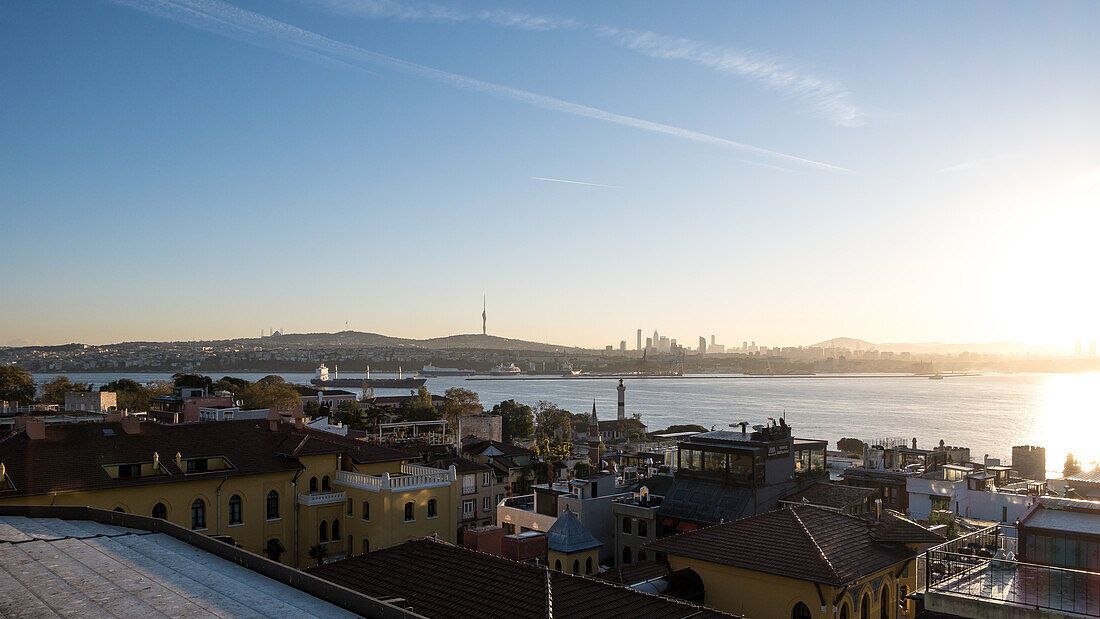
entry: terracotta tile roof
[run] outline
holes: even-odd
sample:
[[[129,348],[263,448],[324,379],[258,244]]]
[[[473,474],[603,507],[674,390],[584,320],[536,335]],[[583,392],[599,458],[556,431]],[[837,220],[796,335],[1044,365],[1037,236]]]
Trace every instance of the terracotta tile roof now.
[[[805,502],[814,505],[839,509],[843,509],[850,506],[859,504],[868,498],[876,495],[878,491],[872,488],[855,487],[823,482],[818,482],[803,490],[786,496],[781,500],[799,503]]]
[[[473,461],[463,458],[445,458],[441,459],[428,461],[428,466],[441,469],[446,469],[454,465],[458,474],[467,473],[489,472],[494,471],[493,467],[477,463]]]
[[[506,456],[534,456],[534,451],[525,448],[498,441],[482,439],[469,442],[464,441],[462,446],[463,452],[481,454],[491,446],[494,447]]]
[[[667,576],[671,573],[669,566],[665,563],[654,560],[637,561],[631,565],[611,569],[594,576],[598,579],[625,586]]]
[[[30,440],[23,429],[11,431],[0,437],[0,462],[5,463],[7,475],[15,486],[13,490],[0,491],[0,497],[46,494],[51,492],[124,487],[172,482],[205,477],[235,476],[296,470],[301,468],[296,456],[347,453],[357,462],[378,462],[402,459],[402,455],[385,448],[311,429],[299,429],[290,424],[280,424],[272,432],[267,421],[235,420],[231,421],[176,424],[141,422],[138,433],[128,435],[119,423],[69,424],[46,424],[44,439]],[[104,465],[152,462],[155,451],[165,474],[127,479],[111,479]],[[185,474],[173,459],[178,451],[184,460],[199,457],[225,457],[234,469]]]
[[[406,599],[413,612],[426,616],[452,619],[493,617],[546,618],[551,604],[554,617],[599,617],[628,616],[639,619],[665,617],[728,617],[723,613],[676,600],[643,593],[595,579],[550,571],[544,567],[514,561],[427,538],[309,569],[310,574],[373,597]]]
[[[942,538],[893,513],[885,513],[881,524],[876,525],[873,520],[806,505],[787,505],[771,512],[658,540],[647,545],[651,549],[670,555],[687,557],[829,585],[842,586],[916,556],[919,550],[907,548],[902,542],[919,543],[943,542]]]

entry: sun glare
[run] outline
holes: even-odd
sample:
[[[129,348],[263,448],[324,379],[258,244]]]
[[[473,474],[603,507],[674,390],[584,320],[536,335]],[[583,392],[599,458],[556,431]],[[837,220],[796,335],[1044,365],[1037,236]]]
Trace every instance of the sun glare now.
[[[1100,393],[1100,373],[1084,374],[1062,374],[1049,376],[1038,405],[1040,409],[1035,430],[1036,444],[1046,446],[1048,472],[1061,471],[1068,453],[1072,453],[1085,471],[1095,468],[1100,460],[1100,408],[1097,398]]]

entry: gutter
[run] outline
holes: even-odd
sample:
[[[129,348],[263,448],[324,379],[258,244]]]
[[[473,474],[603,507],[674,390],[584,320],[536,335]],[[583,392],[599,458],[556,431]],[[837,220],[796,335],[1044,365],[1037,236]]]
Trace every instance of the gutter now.
[[[300,467],[296,472],[292,482],[292,501],[294,506],[293,521],[294,541],[293,545],[294,549],[294,565],[295,569],[299,569],[299,507],[297,497],[297,481],[304,469]]]
[[[216,506],[217,526],[217,535],[222,535],[221,526],[221,502],[220,498],[222,485],[227,481],[229,475],[225,475],[219,484],[216,489],[216,500],[217,508]]]

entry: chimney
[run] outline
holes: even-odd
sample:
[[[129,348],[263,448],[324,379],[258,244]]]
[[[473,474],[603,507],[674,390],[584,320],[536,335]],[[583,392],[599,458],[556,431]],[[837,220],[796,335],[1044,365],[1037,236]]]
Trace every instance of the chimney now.
[[[917,449],[917,438],[913,437],[915,438],[912,438],[912,449],[915,450]]]
[[[277,419],[269,419],[268,422],[269,431],[273,432],[277,432],[279,423]]]
[[[132,415],[127,415],[122,418],[121,425],[122,430],[127,434],[136,434],[140,433],[140,418]]]
[[[23,429],[30,440],[41,440],[45,438],[45,424],[44,420],[26,416],[17,416],[14,421],[14,429]]]
[[[875,499],[875,503],[876,517],[875,522],[877,523],[881,521],[882,517],[882,500],[879,498]]]

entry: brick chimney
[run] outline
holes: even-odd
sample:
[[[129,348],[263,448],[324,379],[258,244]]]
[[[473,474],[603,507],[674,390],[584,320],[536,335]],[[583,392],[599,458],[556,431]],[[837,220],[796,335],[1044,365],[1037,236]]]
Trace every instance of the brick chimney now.
[[[122,418],[121,425],[122,430],[127,434],[136,434],[140,433],[140,420],[137,416],[127,415]]]
[[[45,420],[33,418],[28,416],[17,416],[14,421],[14,429],[23,429],[30,440],[41,440],[45,438]]]

